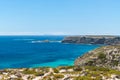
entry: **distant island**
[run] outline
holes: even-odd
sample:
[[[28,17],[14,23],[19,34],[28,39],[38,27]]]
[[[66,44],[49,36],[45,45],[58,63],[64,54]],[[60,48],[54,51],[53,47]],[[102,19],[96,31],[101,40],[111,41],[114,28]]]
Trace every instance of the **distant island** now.
[[[90,36],[86,35],[88,36],[71,36],[65,37],[62,43],[67,43],[84,44],[102,44],[103,46],[96,49],[88,52],[81,56],[76,59],[73,66],[61,66],[54,68],[49,67],[31,68],[12,69],[8,69],[0,70],[0,80],[120,80],[120,37],[118,36],[96,36],[94,35]],[[48,42],[50,41],[46,41],[44,42]],[[68,56],[70,56],[69,54]]]

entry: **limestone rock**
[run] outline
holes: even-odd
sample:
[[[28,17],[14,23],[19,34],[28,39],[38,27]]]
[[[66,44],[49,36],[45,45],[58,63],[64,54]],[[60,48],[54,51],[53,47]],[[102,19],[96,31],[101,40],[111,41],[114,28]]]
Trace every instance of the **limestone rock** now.
[[[80,57],[79,57],[76,59],[74,64],[77,66],[94,66],[105,67],[115,69],[120,70],[120,46],[116,46],[118,45],[114,46],[107,46],[101,47],[87,53]]]

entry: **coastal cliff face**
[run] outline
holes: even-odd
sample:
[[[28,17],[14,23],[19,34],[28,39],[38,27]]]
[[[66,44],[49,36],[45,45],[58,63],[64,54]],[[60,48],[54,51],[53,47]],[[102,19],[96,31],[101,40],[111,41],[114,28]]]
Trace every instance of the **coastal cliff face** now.
[[[99,44],[112,45],[116,45],[120,44],[120,37],[118,36],[68,36],[70,37],[65,37],[63,41],[61,42],[64,43],[71,43],[84,44]]]
[[[76,59],[74,64],[76,65],[74,66],[93,66],[104,67],[114,69],[120,70],[120,46],[116,46],[118,45],[114,46],[107,46],[101,47],[87,53],[80,57]]]

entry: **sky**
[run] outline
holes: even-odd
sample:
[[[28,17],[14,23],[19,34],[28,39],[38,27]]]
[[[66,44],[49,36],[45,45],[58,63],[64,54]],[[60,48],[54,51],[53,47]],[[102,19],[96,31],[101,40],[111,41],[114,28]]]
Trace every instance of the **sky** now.
[[[120,0],[0,0],[0,35],[120,35]]]

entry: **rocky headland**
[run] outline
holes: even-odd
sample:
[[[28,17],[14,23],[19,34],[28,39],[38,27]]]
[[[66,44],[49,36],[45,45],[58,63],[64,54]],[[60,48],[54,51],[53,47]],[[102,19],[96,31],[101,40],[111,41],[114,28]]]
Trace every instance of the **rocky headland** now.
[[[78,59],[76,59],[74,64],[77,66],[93,66],[104,67],[112,69],[115,69],[120,71],[120,46],[118,45],[114,46],[113,45],[109,46],[104,46],[91,51],[90,51],[82,56],[77,58]]]
[[[98,44],[111,45],[119,45],[120,43],[120,36],[112,36],[100,35],[102,36],[98,35],[100,36],[92,35],[87,35],[85,36],[71,36],[65,37],[63,41],[61,42],[64,43],[70,43],[83,44]]]

